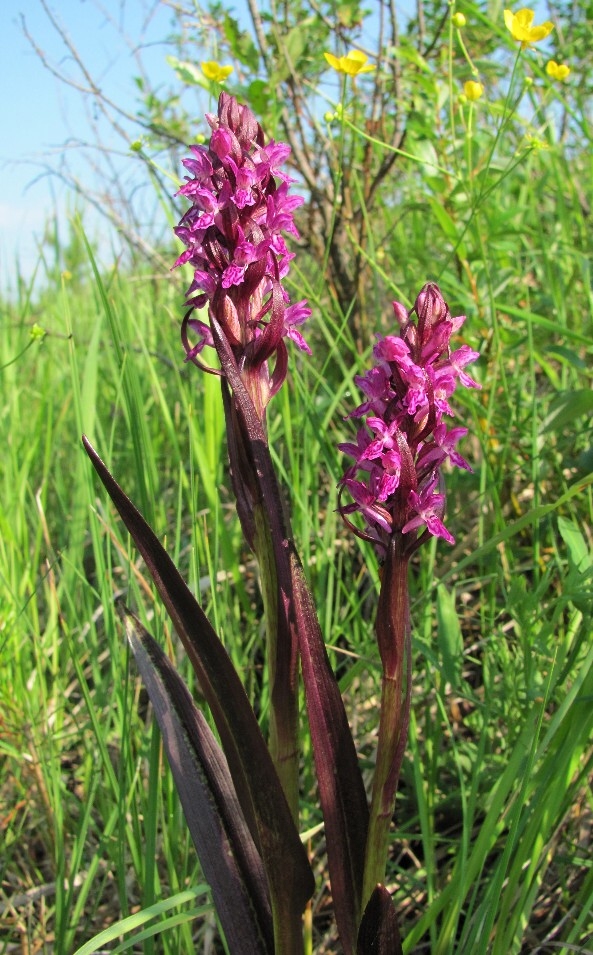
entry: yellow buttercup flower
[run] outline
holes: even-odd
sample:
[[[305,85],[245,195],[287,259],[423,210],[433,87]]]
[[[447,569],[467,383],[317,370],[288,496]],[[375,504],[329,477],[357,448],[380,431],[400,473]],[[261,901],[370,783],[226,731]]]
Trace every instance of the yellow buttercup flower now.
[[[528,8],[523,8],[514,15],[510,9],[504,9],[504,19],[506,27],[511,33],[513,38],[521,42],[524,49],[530,44],[538,42],[544,39],[550,34],[554,27],[553,22],[547,21],[537,26],[533,26],[534,11]]]
[[[469,101],[476,101],[484,94],[484,86],[480,82],[471,80],[465,82],[463,87],[465,95]]]
[[[223,66],[215,61],[205,61],[200,63],[201,69],[206,79],[220,83],[224,82],[233,71],[233,66]]]
[[[558,64],[555,60],[550,60],[546,66],[546,74],[555,80],[562,81],[568,77],[571,71],[567,65],[563,64]]]
[[[345,56],[337,57],[327,52],[324,53],[325,58],[329,65],[338,72],[344,73],[350,75],[355,76],[361,73],[371,72],[376,68],[372,65],[367,63],[368,58],[365,54],[358,50],[352,50]]]

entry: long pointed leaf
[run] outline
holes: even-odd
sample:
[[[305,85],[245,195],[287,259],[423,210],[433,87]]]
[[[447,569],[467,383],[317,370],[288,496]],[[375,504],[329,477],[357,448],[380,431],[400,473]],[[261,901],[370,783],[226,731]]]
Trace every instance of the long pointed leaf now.
[[[83,444],[100,478],[143,557],[191,662],[215,722],[242,810],[266,869],[275,924],[294,923],[294,914],[302,912],[314,889],[313,874],[260,729],[240,680],[223,646],[202,610],[154,533],[119,486],[84,435]]]
[[[296,636],[288,621],[286,600],[283,595],[277,571],[274,542],[272,538],[273,528],[269,519],[269,503],[264,500],[253,456],[253,439],[245,430],[239,417],[234,396],[226,380],[222,378],[222,395],[227,428],[227,439],[231,476],[237,503],[237,510],[247,542],[256,556],[260,570],[261,590],[265,611],[267,642],[267,662],[271,704],[269,716],[269,748],[294,818],[298,818],[299,796],[299,703],[298,680],[298,644]],[[263,430],[259,440],[265,442]]]
[[[297,555],[292,553],[294,612],[299,635],[302,671],[319,789],[324,818],[329,867],[336,918],[345,955],[355,952],[362,899],[362,885],[366,842],[369,820],[368,804],[354,745],[339,688],[329,661],[308,586]]]
[[[211,887],[214,904],[232,955],[270,955],[273,951],[273,929],[264,868],[240,808],[225,757],[204,717],[197,708],[187,688],[160,647],[132,613],[126,610],[123,614],[128,638],[162,733],[164,745],[188,826],[206,879]]]
[[[223,372],[233,392],[238,416],[247,439],[243,442],[252,458],[251,474],[256,475],[260,485],[259,496],[265,503],[273,542],[280,595],[287,617],[287,625],[291,634],[288,644],[292,648],[296,642],[300,651],[308,714],[325,828],[329,870],[337,924],[345,955],[354,955],[362,903],[362,883],[369,814],[365,791],[355,748],[339,688],[329,661],[311,594],[297,553],[283,505],[265,434],[250,397],[240,376],[231,350],[215,318],[211,315],[211,324]]]

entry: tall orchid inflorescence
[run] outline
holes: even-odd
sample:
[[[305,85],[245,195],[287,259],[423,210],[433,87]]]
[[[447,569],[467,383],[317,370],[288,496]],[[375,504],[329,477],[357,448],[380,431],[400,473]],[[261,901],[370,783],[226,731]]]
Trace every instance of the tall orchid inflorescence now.
[[[442,416],[454,414],[448,402],[458,383],[471,388],[480,387],[464,370],[465,366],[480,356],[465,345],[451,353],[449,340],[464,322],[466,316],[452,317],[438,287],[428,283],[420,292],[410,312],[398,302],[393,303],[396,320],[400,326],[400,335],[388,335],[378,341],[373,351],[377,364],[364,375],[355,378],[367,399],[349,416],[365,419],[354,443],[340,444],[340,449],[355,459],[355,463],[347,469],[340,483],[340,491],[349,493],[354,502],[340,506],[340,512],[355,534],[373,541],[380,556],[385,558],[389,541],[394,534],[399,535],[402,550],[409,555],[432,534],[454,544],[454,539],[443,523],[445,497],[440,469],[445,460],[468,471],[471,467],[455,449],[457,442],[468,433],[465,427],[447,428]],[[363,533],[351,523],[348,516],[356,510],[364,517],[366,528]]]
[[[225,93],[220,94],[217,116],[206,116],[212,130],[209,146],[196,146],[184,165],[192,175],[179,191],[193,202],[175,232],[188,247],[175,264],[192,263],[194,273],[181,332],[187,358],[203,369],[220,374],[231,479],[244,536],[259,565],[266,634],[266,672],[269,694],[267,746],[275,772],[269,786],[279,783],[295,827],[299,817],[300,720],[299,679],[304,682],[328,842],[328,857],[336,898],[336,914],[346,953],[354,952],[360,910],[361,875],[368,810],[357,756],[338,686],[330,666],[315,609],[292,537],[289,517],[273,465],[266,430],[266,407],[287,376],[288,337],[304,352],[311,352],[298,329],[311,312],[303,300],[291,305],[284,283],[293,254],[287,250],[284,234],[299,238],[292,213],[304,201],[288,192],[292,179],[280,168],[291,152],[286,144],[265,141],[263,132],[250,110]],[[264,860],[269,881],[277,954],[299,952],[304,877],[295,891],[291,861],[279,849]],[[215,348],[220,371],[203,363],[205,347]],[[208,305],[208,323],[192,313]],[[347,793],[348,818],[340,806],[341,793]],[[195,345],[188,342],[190,330],[198,336]],[[247,823],[253,811],[247,805]]]
[[[178,192],[193,202],[174,231],[187,247],[174,265],[192,264],[195,276],[188,290],[187,304],[192,306],[183,323],[182,336],[188,359],[209,370],[198,357],[204,348],[216,344],[212,318],[217,323],[230,346],[244,382],[262,421],[269,399],[278,391],[287,374],[286,336],[307,352],[311,352],[297,328],[311,313],[304,300],[292,305],[283,283],[294,255],[287,249],[283,233],[299,238],[292,212],[304,201],[288,192],[293,179],[280,168],[290,153],[290,146],[272,141],[265,143],[263,132],[251,111],[226,93],[221,93],[217,115],[206,114],[212,133],[209,146],[191,146],[193,156],[184,160],[184,165],[191,174]],[[210,324],[192,316],[192,312],[208,304]],[[188,341],[189,328],[199,337],[194,345]]]

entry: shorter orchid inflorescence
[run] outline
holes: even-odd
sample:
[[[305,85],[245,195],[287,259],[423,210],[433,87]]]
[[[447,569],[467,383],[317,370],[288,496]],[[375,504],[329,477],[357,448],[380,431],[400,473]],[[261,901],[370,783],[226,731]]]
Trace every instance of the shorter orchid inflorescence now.
[[[206,114],[212,133],[209,146],[191,146],[193,156],[184,160],[184,165],[191,174],[178,192],[193,202],[174,231],[187,247],[174,265],[192,264],[195,276],[188,290],[187,304],[192,306],[183,323],[182,336],[188,359],[212,372],[198,358],[205,346],[215,346],[212,325],[192,316],[194,310],[208,305],[210,319],[214,316],[230,346],[246,386],[260,415],[287,375],[287,354],[284,337],[291,338],[305,352],[311,352],[297,328],[311,313],[304,300],[291,305],[283,282],[294,254],[287,249],[283,233],[299,238],[292,214],[304,199],[288,194],[293,179],[280,168],[290,153],[290,146],[272,141],[265,143],[263,131],[251,111],[228,94],[221,93],[217,115]],[[190,328],[199,339],[193,346],[187,337]],[[273,369],[268,368],[268,360],[275,357]]]
[[[372,541],[381,557],[385,556],[390,538],[397,532],[404,536],[404,548],[410,554],[432,534],[454,544],[454,539],[443,523],[445,496],[440,473],[441,465],[447,460],[459,467],[470,470],[470,466],[454,448],[467,431],[464,427],[447,428],[442,416],[454,414],[448,402],[458,382],[467,387],[480,387],[464,370],[465,366],[480,356],[465,345],[453,352],[449,351],[451,337],[463,324],[465,316],[453,317],[437,286],[427,283],[419,294],[411,312],[398,302],[393,303],[396,320],[400,326],[400,335],[388,335],[378,341],[373,351],[378,364],[355,380],[367,398],[349,417],[364,418],[364,425],[358,430],[356,443],[342,443],[339,448],[356,462],[347,469],[340,483],[340,495],[347,491],[353,502],[340,505],[339,511],[347,523],[358,536]],[[364,531],[350,523],[349,514],[359,511],[367,524]]]

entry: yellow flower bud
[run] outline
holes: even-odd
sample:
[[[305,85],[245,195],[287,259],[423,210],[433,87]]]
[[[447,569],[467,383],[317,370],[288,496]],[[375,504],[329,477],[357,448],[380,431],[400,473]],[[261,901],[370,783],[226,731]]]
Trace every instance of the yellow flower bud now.
[[[462,12],[458,12],[453,15],[452,20],[454,25],[458,28],[462,28],[466,25],[467,21],[465,16]]]
[[[34,323],[30,330],[29,336],[32,341],[38,341],[43,340],[47,332],[40,326],[36,323]]]
[[[463,87],[464,93],[468,100],[472,102],[477,100],[484,94],[484,87],[482,83],[471,80],[465,82]]]

